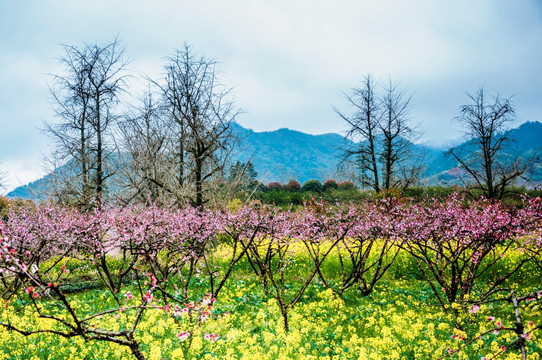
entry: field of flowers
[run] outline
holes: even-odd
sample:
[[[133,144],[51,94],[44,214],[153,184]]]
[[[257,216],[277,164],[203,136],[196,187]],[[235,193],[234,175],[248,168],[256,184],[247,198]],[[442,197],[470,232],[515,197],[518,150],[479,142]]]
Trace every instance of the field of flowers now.
[[[541,203],[535,198],[518,210],[487,202],[467,202],[454,195],[445,201],[417,204],[390,199],[345,208],[312,202],[294,212],[255,204],[210,210],[185,209],[169,210],[152,206],[108,209],[86,212],[47,206],[14,209],[0,225],[1,258],[0,359],[268,359],[539,359],[542,354],[540,330],[542,324]]]

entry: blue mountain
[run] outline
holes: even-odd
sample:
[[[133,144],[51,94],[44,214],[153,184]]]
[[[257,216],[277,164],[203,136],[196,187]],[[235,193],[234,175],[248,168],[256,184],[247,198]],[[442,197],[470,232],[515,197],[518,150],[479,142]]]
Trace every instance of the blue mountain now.
[[[233,158],[242,162],[252,161],[261,181],[268,182],[273,181],[286,182],[294,178],[301,183],[311,179],[325,180],[334,176],[341,157],[343,147],[353,143],[340,135],[333,133],[318,135],[313,135],[284,128],[267,132],[256,132],[242,127],[234,123],[234,130],[240,141],[238,152]]]

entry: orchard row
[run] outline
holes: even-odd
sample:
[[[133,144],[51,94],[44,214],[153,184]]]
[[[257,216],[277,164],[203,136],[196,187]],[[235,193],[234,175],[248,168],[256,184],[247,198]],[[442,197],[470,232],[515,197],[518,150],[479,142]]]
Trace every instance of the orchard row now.
[[[323,202],[309,202],[299,211],[286,211],[257,203],[218,209],[200,209],[188,206],[180,209],[167,209],[152,205],[102,209],[86,212],[54,206],[22,207],[11,210],[5,222],[0,222],[0,270],[1,288],[6,310],[16,313],[31,306],[39,317],[51,320],[49,329],[1,322],[4,327],[28,335],[46,332],[60,336],[112,342],[127,346],[137,359],[145,358],[135,334],[147,310],[159,308],[176,320],[189,319],[189,327],[179,332],[178,339],[190,341],[190,331],[213,316],[213,304],[240,263],[248,264],[259,279],[266,293],[277,300],[285,332],[289,330],[289,313],[301,299],[309,286],[318,281],[340,296],[355,289],[361,297],[371,294],[400,253],[406,253],[415,262],[444,312],[458,317],[478,311],[482,304],[499,300],[530,301],[540,298],[537,288],[528,293],[508,295],[511,281],[528,264],[541,264],[542,202],[538,199],[525,200],[523,208],[510,208],[492,200],[467,201],[454,194],[443,201],[415,204],[395,199],[376,200],[349,206],[332,206]],[[83,313],[74,309],[72,287],[89,277],[111,293],[115,306]],[[120,313],[131,314],[129,327],[114,330],[100,327],[98,319]],[[517,334],[519,347],[525,352],[525,330],[520,318],[515,327],[507,329]],[[300,249],[309,257],[311,266],[296,260]],[[338,264],[330,273],[328,263],[331,257],[339,259]],[[522,255],[509,262],[510,253]],[[205,334],[213,342],[217,334]],[[529,331],[541,327],[536,323]],[[464,326],[458,320],[456,327]]]

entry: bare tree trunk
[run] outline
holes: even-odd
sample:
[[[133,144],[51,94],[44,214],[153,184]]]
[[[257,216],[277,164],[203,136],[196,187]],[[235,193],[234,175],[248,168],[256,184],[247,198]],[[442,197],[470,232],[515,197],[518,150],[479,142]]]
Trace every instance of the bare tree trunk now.
[[[102,139],[102,135],[100,107],[100,98],[98,93],[96,99],[96,111],[95,128],[97,140],[96,151],[96,192],[95,196],[96,204],[100,204],[102,200],[103,182],[103,158]]]
[[[522,360],[527,360],[527,354],[525,344],[525,340],[523,336],[524,328],[519,311],[519,307],[518,300],[513,290],[511,290],[511,298],[513,305],[515,314],[516,322],[516,327],[515,331],[518,336],[518,340],[517,343],[520,348],[522,356]]]
[[[199,207],[199,206],[203,205],[203,193],[202,178],[203,166],[201,158],[197,157],[195,160],[195,168],[194,173],[195,177],[196,193],[196,197],[195,206]]]

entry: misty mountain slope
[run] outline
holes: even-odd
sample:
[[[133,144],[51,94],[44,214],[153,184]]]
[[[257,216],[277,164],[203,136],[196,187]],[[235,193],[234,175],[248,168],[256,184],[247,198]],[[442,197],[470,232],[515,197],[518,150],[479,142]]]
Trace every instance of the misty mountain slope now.
[[[535,165],[532,172],[529,176],[532,183],[540,183],[542,180],[542,168],[538,162],[539,157],[542,152],[542,123],[538,122],[526,122],[516,128],[508,130],[505,134],[510,139],[503,148],[503,152],[526,160],[533,160]],[[425,183],[429,185],[443,185],[445,186],[463,183],[459,180],[466,175],[463,170],[458,169],[458,163],[453,157],[445,154],[445,151],[441,151],[440,154],[435,153],[433,157],[428,161],[428,165]],[[465,153],[473,152],[477,149],[472,141],[466,141],[458,145],[458,148],[462,148]]]
[[[240,141],[238,152],[234,155],[234,159],[244,162],[251,161],[255,166],[259,178],[263,181],[280,181],[285,182],[294,178],[302,183],[311,179],[325,180],[335,174],[341,155],[341,149],[346,143],[352,143],[340,135],[334,134],[312,135],[288,129],[283,129],[267,132],[255,132],[235,124],[234,131],[238,134]]]

